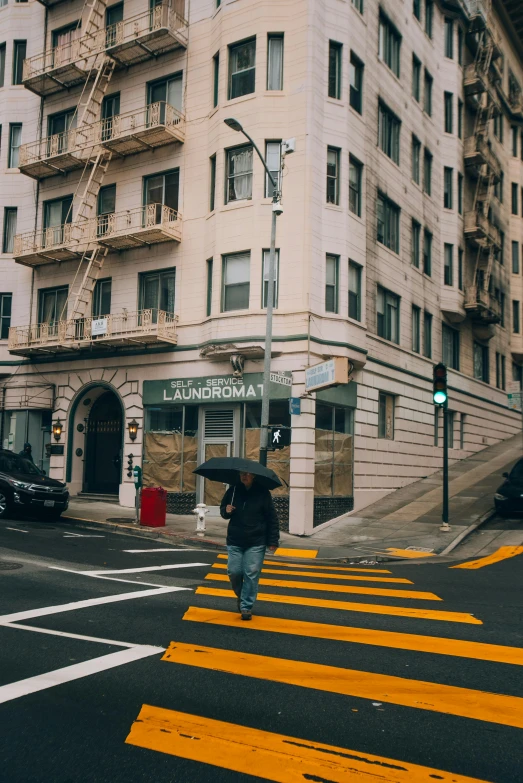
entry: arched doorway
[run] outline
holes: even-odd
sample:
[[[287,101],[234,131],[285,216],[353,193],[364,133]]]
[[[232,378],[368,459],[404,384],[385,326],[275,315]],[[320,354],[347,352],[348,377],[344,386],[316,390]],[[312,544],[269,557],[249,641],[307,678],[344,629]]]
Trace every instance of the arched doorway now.
[[[84,491],[92,493],[105,494],[118,494],[121,477],[121,464],[122,430],[123,425],[121,404],[115,394],[111,391],[107,391],[97,398],[93,404],[87,421],[86,434]]]

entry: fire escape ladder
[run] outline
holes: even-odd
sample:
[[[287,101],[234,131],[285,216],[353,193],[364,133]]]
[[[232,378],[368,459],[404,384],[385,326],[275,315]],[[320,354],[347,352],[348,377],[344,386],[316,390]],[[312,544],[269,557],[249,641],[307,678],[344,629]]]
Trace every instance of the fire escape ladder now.
[[[85,127],[91,125],[100,119],[102,101],[107,91],[115,66],[115,61],[105,55],[97,70],[95,78],[89,93],[81,96],[78,108],[78,123],[77,138],[81,141],[88,142],[92,140],[87,137],[88,129]]]
[[[72,285],[70,291],[69,299],[73,301],[72,309],[70,317],[75,322],[81,321],[86,317],[88,308],[92,300],[92,295],[100,272],[109,249],[98,246],[94,250],[86,251],[83,256],[79,265]],[[82,275],[82,267],[86,267]]]

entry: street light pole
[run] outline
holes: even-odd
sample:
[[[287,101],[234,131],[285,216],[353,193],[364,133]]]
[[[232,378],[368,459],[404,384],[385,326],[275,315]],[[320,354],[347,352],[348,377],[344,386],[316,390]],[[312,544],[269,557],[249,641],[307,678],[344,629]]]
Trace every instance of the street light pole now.
[[[233,118],[228,118],[223,121],[233,130],[243,133],[256,151],[273,186],[271,237],[268,276],[268,286],[264,362],[260,443],[260,449],[259,460],[262,465],[267,466],[268,434],[270,389],[270,371],[272,347],[272,334],[274,299],[276,227],[276,219],[282,212],[280,204],[280,183],[276,182],[263,157],[257,145],[238,121]],[[262,275],[262,289],[264,281]]]

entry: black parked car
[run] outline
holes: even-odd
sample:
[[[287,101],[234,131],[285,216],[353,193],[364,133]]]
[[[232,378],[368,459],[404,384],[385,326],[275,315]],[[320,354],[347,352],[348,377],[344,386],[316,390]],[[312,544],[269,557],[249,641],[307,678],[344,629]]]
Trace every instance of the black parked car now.
[[[520,459],[513,467],[510,473],[502,473],[505,480],[502,485],[498,488],[494,496],[496,511],[502,516],[507,516],[513,513],[523,512],[523,459]]]
[[[54,479],[49,478],[30,461],[8,450],[0,450],[0,518],[4,518],[17,511],[25,511],[49,519],[56,519],[68,508],[69,494],[65,484]]]

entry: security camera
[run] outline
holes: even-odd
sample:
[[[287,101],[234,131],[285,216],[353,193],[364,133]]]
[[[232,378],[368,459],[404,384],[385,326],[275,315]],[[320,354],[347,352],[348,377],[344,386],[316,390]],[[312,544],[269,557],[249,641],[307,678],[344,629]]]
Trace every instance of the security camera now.
[[[283,212],[283,208],[280,202],[274,202],[272,206],[272,211],[278,216],[282,214]]]

